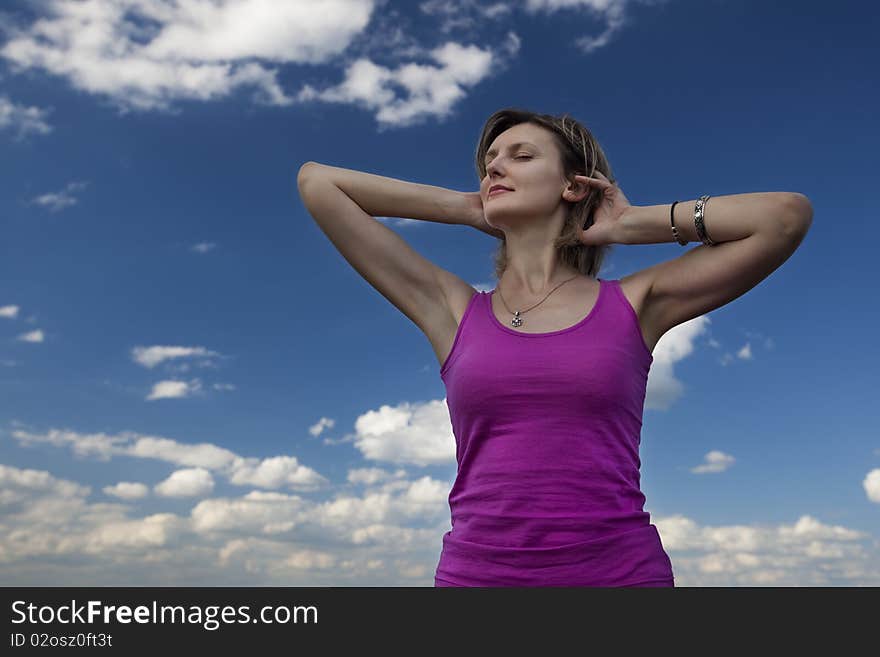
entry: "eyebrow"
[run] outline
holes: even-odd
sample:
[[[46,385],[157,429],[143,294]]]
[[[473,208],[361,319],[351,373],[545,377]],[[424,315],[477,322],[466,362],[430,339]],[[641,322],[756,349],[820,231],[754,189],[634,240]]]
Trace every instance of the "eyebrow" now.
[[[536,145],[529,142],[516,142],[507,147],[512,150],[524,145],[528,145],[533,147],[537,149],[538,147]],[[497,149],[494,148],[487,151],[484,157],[484,159],[497,152]]]

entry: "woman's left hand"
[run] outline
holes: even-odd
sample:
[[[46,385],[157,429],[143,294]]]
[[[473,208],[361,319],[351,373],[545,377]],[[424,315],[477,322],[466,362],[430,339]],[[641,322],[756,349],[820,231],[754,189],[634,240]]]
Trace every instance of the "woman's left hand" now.
[[[581,232],[580,241],[586,245],[602,245],[620,243],[621,227],[621,220],[624,214],[632,208],[621,188],[615,183],[611,183],[606,176],[597,170],[595,174],[596,178],[586,176],[576,175],[577,179],[591,186],[599,188],[603,193],[603,198],[594,211],[593,218],[593,224],[587,229]]]

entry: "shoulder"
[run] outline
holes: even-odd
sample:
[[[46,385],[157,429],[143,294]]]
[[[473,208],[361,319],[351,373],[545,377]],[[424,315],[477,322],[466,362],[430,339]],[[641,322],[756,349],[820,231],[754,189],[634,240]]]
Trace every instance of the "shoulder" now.
[[[621,290],[635,312],[637,317],[646,343],[651,351],[662,336],[663,331],[659,328],[659,324],[654,316],[651,293],[656,266],[652,266],[630,274],[619,279]]]
[[[649,297],[651,285],[651,277],[649,269],[643,269],[618,279],[622,291],[638,315],[640,315]]]
[[[461,319],[469,303],[474,295],[479,293],[478,290],[456,275],[448,271],[444,271],[439,274],[439,282],[446,304],[445,310],[457,326]]]
[[[480,294],[477,290],[454,274],[444,271],[439,274],[443,301],[435,306],[430,316],[421,328],[433,347],[439,363],[442,368],[450,353],[460,324],[469,304],[474,296]]]

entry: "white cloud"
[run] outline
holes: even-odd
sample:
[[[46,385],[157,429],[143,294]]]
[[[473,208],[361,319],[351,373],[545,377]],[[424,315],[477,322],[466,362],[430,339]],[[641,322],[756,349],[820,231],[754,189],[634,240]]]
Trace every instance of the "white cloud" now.
[[[156,345],[151,347],[137,346],[131,349],[131,357],[134,362],[149,369],[164,363],[170,372],[179,373],[188,371],[192,365],[200,367],[217,367],[211,357],[224,357],[218,353],[199,346],[193,347],[166,345]],[[166,399],[181,399],[191,397],[202,393],[202,381],[198,378],[185,381],[173,378],[155,382],[144,400],[151,401]],[[234,384],[214,383],[211,388],[217,390],[235,390]],[[175,365],[172,361],[185,358],[196,359],[194,363],[183,362]]]
[[[128,505],[88,503],[89,487],[39,471],[0,465],[0,523],[0,578],[9,585],[175,586],[224,585],[369,586],[431,585],[444,531],[449,530],[446,492],[451,484],[425,477],[410,481],[396,480],[360,496],[341,494],[325,501],[274,492],[252,491],[242,497],[199,500],[188,516],[158,512],[136,518]],[[880,586],[880,556],[876,542],[867,534],[804,515],[791,524],[704,526],[685,516],[652,517],[672,561],[677,586]]]
[[[447,499],[451,484],[425,476],[415,481],[398,480],[378,490],[370,489],[365,491],[361,497],[341,493],[334,499],[312,506],[303,515],[303,519],[331,531],[356,543],[362,543],[368,539],[364,532],[379,528],[400,527],[400,531],[409,532],[416,528],[404,527],[411,523],[417,524],[432,523],[434,527],[448,524],[449,513]],[[381,540],[392,540],[387,534]]]
[[[24,446],[30,446],[42,443],[46,443],[58,447],[69,446],[77,456],[90,456],[106,461],[115,453],[125,453],[119,446],[129,441],[129,434],[124,433],[116,436],[110,436],[104,433],[88,434],[79,434],[75,432],[51,429],[44,434],[37,434],[17,429],[10,434]]]
[[[153,548],[167,545],[173,535],[177,533],[182,522],[180,518],[171,513],[161,513],[130,521],[111,522],[98,526],[84,538],[81,550],[84,554],[104,555],[113,550],[133,550],[137,553]]]
[[[402,478],[406,476],[406,470],[400,469],[392,473],[380,468],[359,468],[349,470],[347,477],[348,482],[353,484],[372,485],[390,481]]]
[[[32,199],[31,203],[48,208],[52,212],[56,212],[66,208],[77,204],[78,200],[74,193],[87,187],[88,183],[80,181],[68,183],[62,191],[44,194]]]
[[[118,452],[126,455],[144,458],[151,458],[186,466],[199,467],[212,470],[218,470],[229,467],[240,458],[236,453],[209,443],[183,443],[170,439],[147,436],[133,437],[128,447]],[[132,434],[124,434],[128,437]]]
[[[880,468],[875,468],[868,473],[862,483],[869,500],[876,503],[880,503]]]
[[[253,576],[259,576],[264,579],[272,577],[273,566],[284,570],[288,577],[316,576],[325,578],[333,572],[340,573],[349,573],[354,565],[354,560],[347,560],[340,564],[337,556],[324,551],[309,549],[285,549],[284,545],[277,542],[258,538],[231,539],[220,552],[219,564],[227,568],[238,568]]]
[[[502,45],[502,48],[510,58],[518,53],[521,47],[522,42],[519,36],[513,31],[508,32]]]
[[[429,51],[429,56],[437,65],[407,63],[393,69],[378,65],[365,58],[359,58],[346,68],[344,80],[336,86],[319,91],[308,85],[304,86],[297,97],[301,102],[319,101],[360,105],[375,112],[381,130],[390,126],[404,127],[414,124],[429,116],[445,117],[451,113],[453,105],[464,97],[466,88],[476,85],[491,74],[498,75],[503,63],[494,59],[490,51],[474,46],[463,46],[454,42],[448,42]],[[397,98],[396,87],[403,87],[408,94],[405,98]]]
[[[880,580],[877,564],[880,559],[876,543],[865,533],[839,526],[827,525],[808,515],[801,516],[794,524],[764,525],[700,526],[693,520],[680,515],[652,519],[661,536],[662,542],[672,561],[676,586],[852,586],[877,585]]]
[[[431,117],[448,117],[472,86],[500,73],[521,48],[521,38],[509,29],[500,41],[482,28],[511,14],[520,5],[472,0],[426,0],[419,5],[423,13],[432,17],[431,34],[467,29],[466,39],[481,45],[448,39],[432,47],[421,34],[412,35],[411,19],[380,0],[116,0],[43,0],[41,16],[30,25],[7,29],[11,37],[0,49],[14,73],[36,68],[64,78],[77,90],[106,97],[122,112],[171,109],[180,100],[210,101],[227,98],[240,89],[253,89],[255,103],[279,106],[320,101],[356,105],[373,112],[381,129],[413,125]],[[606,25],[598,36],[582,36],[573,43],[586,54],[607,45],[627,23],[626,9],[630,0],[530,0],[522,6],[530,20],[535,13],[553,13],[561,9],[579,10]],[[344,60],[343,80],[335,85],[304,84],[289,96],[278,82],[278,65],[332,65]],[[376,50],[378,57],[402,62],[385,67],[364,54]],[[651,5],[664,0],[638,0]]]
[[[43,135],[48,134],[53,130],[46,120],[50,110],[31,106],[27,106],[15,103],[6,96],[0,95],[0,130],[7,129],[15,130],[15,139],[20,140],[29,134]]]
[[[692,473],[700,474],[705,473],[714,473],[723,472],[729,468],[736,460],[733,456],[724,453],[718,450],[714,450],[707,453],[704,457],[704,463],[691,469]]]
[[[212,242],[203,242],[195,244],[190,249],[199,253],[206,253],[216,248],[217,244]]]
[[[392,510],[407,519],[434,519],[439,520],[449,514],[446,507],[449,491],[449,486],[442,482],[428,476],[424,476],[413,482],[406,482],[405,487],[399,487],[400,493],[394,499]]]
[[[503,16],[509,13],[511,9],[509,4],[502,2],[497,2],[490,5],[482,7],[482,13],[489,18],[495,18],[499,16]]]
[[[782,525],[779,530],[780,535],[789,542],[806,539],[849,540],[853,540],[865,537],[864,533],[838,526],[825,525],[808,514],[799,518],[797,522],[791,526]]]
[[[328,480],[313,469],[301,464],[294,456],[281,456],[264,458],[243,457],[234,452],[210,443],[183,443],[170,439],[127,432],[111,435],[103,433],[88,434],[52,429],[42,434],[16,429],[9,434],[23,446],[48,444],[58,447],[68,447],[77,455],[107,461],[116,456],[153,459],[188,468],[201,468],[224,477],[233,484],[276,488],[287,487],[298,490],[312,491],[328,486]]]
[[[645,404],[645,409],[668,410],[684,393],[685,387],[675,376],[674,367],[677,362],[694,354],[696,339],[707,332],[711,319],[704,315],[692,319],[676,326],[665,333],[656,344],[653,353],[654,358],[648,377]]]
[[[630,0],[527,0],[525,8],[528,13],[535,13],[539,12],[554,13],[561,10],[569,10],[583,8],[589,10],[590,15],[598,17],[605,22],[605,29],[597,36],[583,36],[576,40],[576,45],[585,53],[590,53],[609,44],[614,36],[618,32],[629,22],[626,13],[627,6]],[[666,0],[637,0],[646,4],[656,4]]]
[[[165,480],[154,486],[154,492],[163,497],[193,497],[206,495],[214,489],[214,481],[209,471],[203,468],[190,468],[175,471]]]
[[[356,419],[354,442],[365,458],[399,464],[414,464],[422,466],[455,462],[455,439],[445,401],[436,400],[417,404],[403,403],[395,407],[383,404],[378,410],[366,412]]]
[[[479,27],[484,20],[500,18],[509,15],[515,8],[508,3],[497,2],[490,5],[483,4],[478,0],[426,0],[420,3],[419,8],[425,14],[438,17],[440,20],[437,29],[444,34],[456,29],[473,29]]]
[[[766,336],[762,333],[758,331],[748,330],[744,332],[749,338],[760,342],[765,349],[769,350],[773,350],[775,347],[775,342],[770,336]]]
[[[191,516],[194,530],[201,533],[219,532],[275,534],[280,533],[278,529],[289,531],[295,528],[302,518],[305,509],[309,503],[300,496],[254,491],[240,498],[218,498],[201,501],[192,509]]]
[[[150,401],[161,399],[167,399],[186,398],[195,394],[201,390],[201,383],[197,378],[189,382],[174,380],[166,380],[155,383],[145,400]]]
[[[38,329],[22,334],[17,337],[17,340],[26,342],[35,343],[42,343],[44,340],[44,335],[42,330]]]
[[[0,318],[17,318],[19,310],[19,306],[15,305],[8,305],[0,307]]]
[[[313,490],[322,486],[327,481],[312,469],[300,464],[295,457],[287,456],[277,456],[260,460],[255,458],[237,458],[230,467],[229,476],[230,482],[237,485],[252,485],[264,488],[280,488],[285,486],[300,490]]]
[[[183,0],[172,2],[165,0],[46,0],[41,18],[25,28],[13,30],[12,37],[0,50],[15,72],[39,68],[67,79],[77,90],[106,96],[123,111],[167,109],[174,100],[209,100],[227,97],[240,88],[255,88],[255,102],[286,106],[290,101],[276,80],[276,70],[254,60],[276,63],[319,64],[342,53],[370,21],[374,3],[370,0]]]
[[[181,520],[170,514],[157,514],[141,518],[128,518],[126,506],[117,504],[87,504],[86,499],[92,489],[68,480],[58,479],[47,472],[0,465],[0,499],[3,503],[2,524],[4,531],[0,532],[0,573],[4,581],[30,573],[31,577],[58,582],[59,578],[53,575],[75,572],[77,562],[91,561],[94,570],[89,576],[99,573],[118,557],[124,561],[126,552],[137,561],[144,557],[143,550],[170,544],[172,537],[183,529]]]
[[[61,498],[72,497],[82,497],[90,493],[90,488],[70,481],[55,478],[49,472],[32,469],[22,469],[0,464],[0,502],[4,506],[12,505],[30,494],[53,495]]]
[[[308,428],[309,432],[312,436],[318,436],[323,432],[325,428],[332,428],[335,426],[335,422],[332,418],[321,417],[318,422]]]
[[[203,347],[190,347],[163,345],[155,345],[157,346],[145,347],[140,346],[134,347],[131,351],[131,358],[136,363],[150,369],[168,360],[184,358],[205,357],[220,356],[217,352],[211,351]]]
[[[197,378],[190,381],[177,381],[173,380],[161,381],[154,383],[150,392],[144,399],[147,401],[153,401],[157,399],[184,399],[187,397],[191,397],[202,389],[201,383]]]
[[[147,486],[141,483],[133,482],[120,482],[114,485],[105,487],[101,490],[106,494],[125,500],[133,500],[142,498],[148,495],[149,490]]]

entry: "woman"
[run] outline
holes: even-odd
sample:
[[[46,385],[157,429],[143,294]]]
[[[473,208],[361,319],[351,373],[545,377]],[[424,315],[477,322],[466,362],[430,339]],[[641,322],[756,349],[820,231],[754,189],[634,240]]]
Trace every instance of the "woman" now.
[[[768,276],[794,252],[810,226],[813,208],[803,194],[776,192],[730,195],[644,207],[632,206],[614,180],[606,156],[589,130],[566,115],[561,117],[507,108],[492,115],[483,127],[475,158],[481,191],[464,193],[313,163],[305,164],[298,175],[299,191],[312,217],[349,263],[424,332],[437,354],[456,442],[457,476],[449,496],[453,528],[444,535],[435,586],[674,586],[672,567],[640,493],[639,445],[647,378],[657,341],[668,329],[732,302]],[[472,226],[501,240],[495,260],[496,288],[486,294],[420,256],[403,239],[370,215],[395,216]],[[671,242],[703,242],[683,255],[615,280],[596,277],[610,245]]]

